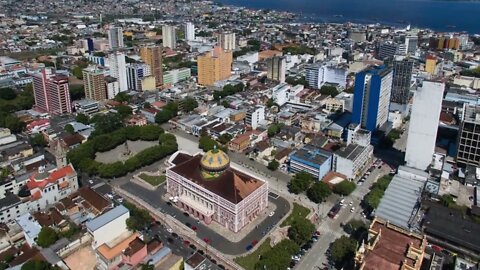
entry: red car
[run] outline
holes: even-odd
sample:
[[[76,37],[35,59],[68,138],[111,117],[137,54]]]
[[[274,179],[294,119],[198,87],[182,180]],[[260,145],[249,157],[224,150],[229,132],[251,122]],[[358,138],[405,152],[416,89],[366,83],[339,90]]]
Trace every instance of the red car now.
[[[258,240],[253,240],[252,242],[252,246],[256,246],[254,245],[258,244]]]
[[[197,230],[197,227],[196,226],[192,226],[191,229],[195,231]]]
[[[317,232],[316,230],[315,235],[320,236],[320,232],[318,230]]]
[[[188,240],[184,240],[183,243],[188,246],[190,243]]]

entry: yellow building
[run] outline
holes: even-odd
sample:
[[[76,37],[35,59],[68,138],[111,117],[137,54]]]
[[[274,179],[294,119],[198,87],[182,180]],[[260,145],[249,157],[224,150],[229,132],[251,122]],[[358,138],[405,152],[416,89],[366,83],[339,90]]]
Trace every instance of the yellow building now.
[[[432,56],[430,55],[426,57],[426,60],[425,71],[433,75],[434,74],[436,73],[437,59],[435,56]]]
[[[212,51],[199,56],[198,56],[197,60],[198,66],[198,84],[210,86],[214,84],[216,81],[225,80],[231,76],[231,70],[233,55],[231,51],[224,51],[219,47],[215,47]]]
[[[162,57],[162,48],[159,46],[148,46],[144,47],[141,47],[139,53],[141,58],[144,62],[150,66],[152,75],[155,77],[155,84],[156,88],[161,88],[163,85],[163,80]]]
[[[152,91],[156,90],[156,80],[154,76],[146,76],[148,77],[143,77],[141,80],[142,91]]]

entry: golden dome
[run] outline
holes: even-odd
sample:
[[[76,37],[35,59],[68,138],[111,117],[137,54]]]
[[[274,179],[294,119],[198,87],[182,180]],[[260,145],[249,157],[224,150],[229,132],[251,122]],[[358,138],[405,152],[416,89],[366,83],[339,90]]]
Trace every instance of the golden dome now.
[[[209,151],[205,153],[200,162],[203,169],[204,170],[208,172],[215,173],[220,173],[222,172],[229,167],[230,161],[230,160],[227,154],[221,150],[214,148],[214,149]]]

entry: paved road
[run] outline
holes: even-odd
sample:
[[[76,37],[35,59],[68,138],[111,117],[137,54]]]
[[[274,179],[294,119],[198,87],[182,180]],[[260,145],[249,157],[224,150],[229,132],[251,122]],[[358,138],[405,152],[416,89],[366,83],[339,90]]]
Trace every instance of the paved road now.
[[[154,191],[148,190],[140,186],[133,183],[127,183],[120,187],[136,196],[143,198],[143,200],[159,210],[175,218],[184,224],[188,222],[198,228],[196,232],[198,238],[202,239],[206,238],[210,239],[211,245],[218,250],[225,254],[234,255],[242,254],[246,252],[246,247],[255,240],[259,241],[261,239],[279,222],[281,218],[289,212],[290,206],[287,200],[280,196],[279,195],[276,199],[271,197],[268,200],[276,206],[276,211],[272,217],[267,217],[263,222],[258,225],[258,228],[253,230],[239,242],[231,242],[213,230],[203,223],[197,223],[197,220],[192,217],[184,215],[183,211],[173,206],[170,206],[161,198],[166,192],[163,185]]]
[[[324,215],[319,228],[321,235],[318,241],[314,244],[312,248],[301,260],[295,268],[300,270],[307,269],[316,269],[316,267],[324,267],[322,263],[328,263],[328,259],[325,255],[331,243],[336,239],[345,234],[340,225],[346,223],[352,219],[363,219],[360,214],[363,211],[360,206],[360,203],[363,198],[368,192],[372,184],[381,176],[387,174],[391,169],[387,166],[382,166],[382,169],[374,169],[363,185],[357,187],[355,191],[349,196],[345,198],[346,205],[341,209],[337,219],[330,219]],[[355,209],[352,213],[350,210],[353,205]],[[352,206],[347,206],[352,201]]]

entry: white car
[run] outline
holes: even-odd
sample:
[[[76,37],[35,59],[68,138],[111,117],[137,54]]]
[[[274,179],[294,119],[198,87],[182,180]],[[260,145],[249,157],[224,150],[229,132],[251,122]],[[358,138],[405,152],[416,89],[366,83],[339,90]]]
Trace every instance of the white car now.
[[[94,184],[93,180],[89,179],[88,181],[92,186]]]
[[[350,210],[351,214],[352,213],[355,211],[355,207],[352,207]]]
[[[167,232],[172,233],[174,231],[170,228],[167,228]]]
[[[269,217],[271,217],[276,213],[272,211],[272,212],[269,213]]]
[[[353,204],[353,202],[351,202],[350,201],[349,206],[352,206]]]
[[[106,195],[109,199],[113,199],[113,195],[108,193]]]

